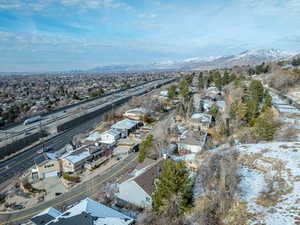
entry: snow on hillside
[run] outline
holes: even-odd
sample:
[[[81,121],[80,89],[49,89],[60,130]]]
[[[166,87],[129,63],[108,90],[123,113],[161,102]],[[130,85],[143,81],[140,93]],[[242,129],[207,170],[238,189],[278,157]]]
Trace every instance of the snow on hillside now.
[[[240,187],[242,200],[246,201],[250,212],[254,214],[254,216],[251,224],[284,225],[300,224],[300,142],[272,142],[274,143],[255,144],[243,145],[239,147],[243,167],[239,171],[241,178]]]

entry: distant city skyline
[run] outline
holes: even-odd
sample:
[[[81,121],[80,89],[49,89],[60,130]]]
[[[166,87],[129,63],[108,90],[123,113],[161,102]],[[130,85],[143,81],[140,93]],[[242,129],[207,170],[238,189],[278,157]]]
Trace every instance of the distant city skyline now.
[[[300,33],[298,29],[300,22],[300,0],[194,0],[187,1],[177,0],[27,0],[0,0],[0,72],[20,72],[57,71],[78,69],[83,70],[105,65],[120,64],[143,64],[171,60],[179,60],[196,57],[218,56],[236,54],[246,50],[274,48],[291,52],[300,52]]]

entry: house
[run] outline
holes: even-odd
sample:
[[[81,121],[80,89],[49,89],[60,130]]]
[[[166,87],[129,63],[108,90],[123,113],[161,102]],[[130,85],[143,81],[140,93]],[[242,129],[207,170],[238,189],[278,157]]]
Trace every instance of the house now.
[[[121,138],[121,131],[120,133],[117,129],[113,130],[115,129],[111,129],[107,131],[106,131],[101,134],[100,135],[100,140],[101,138],[100,142],[103,143],[110,144],[114,144],[117,140]]]
[[[135,120],[126,119],[121,121],[120,121],[112,125],[112,129],[116,131],[121,133],[123,137],[124,135],[126,138],[129,134],[129,133],[133,132],[138,128],[140,123],[139,122]]]
[[[149,114],[149,112],[146,108],[140,107],[138,108],[131,109],[127,111],[123,114],[123,116],[133,120],[142,120],[145,115]]]
[[[74,206],[63,213],[61,213],[51,220],[50,221],[46,221],[43,223],[38,224],[40,225],[98,225],[131,225],[135,223],[134,219],[116,210],[106,206],[89,198],[86,198]]]
[[[44,225],[48,223],[57,217],[61,215],[62,215],[62,213],[54,208],[51,207],[49,208],[35,216],[30,219],[31,224],[34,225]]]
[[[205,145],[207,138],[207,132],[195,131],[186,130],[179,138],[177,144],[179,153],[182,154],[197,153],[202,151]]]
[[[41,179],[49,177],[57,176],[60,174],[61,170],[60,164],[58,159],[56,155],[52,153],[44,153],[44,154],[37,156],[39,157],[34,158],[35,167],[32,170],[32,175],[33,179],[36,178]]]
[[[116,157],[123,155],[126,155],[130,153],[130,152],[137,151],[139,146],[139,144],[132,140],[128,138],[124,139],[120,139],[118,143],[118,145],[113,151],[113,156]]]
[[[87,146],[83,146],[79,148],[65,154],[60,158],[63,172],[75,172],[84,168],[84,163],[93,158],[93,154],[89,153],[91,152],[85,147]]]
[[[203,130],[203,131],[207,131],[211,125],[213,121],[213,119],[212,115],[207,114],[203,113],[194,113],[191,117],[189,121],[189,123],[190,127]]]
[[[117,205],[125,206],[130,204],[143,208],[151,208],[152,204],[152,198],[151,196],[155,188],[155,183],[159,177],[163,164],[162,160],[158,162],[136,172],[134,176],[123,182],[118,185],[118,191],[116,194],[117,200],[116,198]]]
[[[101,133],[99,132],[95,132],[91,134],[87,137],[85,138],[81,141],[83,144],[91,144],[101,140]]]
[[[168,90],[164,90],[166,91],[161,91],[159,95],[159,96],[164,98],[168,98]]]

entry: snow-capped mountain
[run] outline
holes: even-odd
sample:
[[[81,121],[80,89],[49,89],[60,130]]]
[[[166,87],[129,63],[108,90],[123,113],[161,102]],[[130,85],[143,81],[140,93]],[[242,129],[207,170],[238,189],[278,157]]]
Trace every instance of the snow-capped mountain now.
[[[238,65],[238,66],[245,65],[252,65],[259,64],[263,62],[275,61],[292,58],[295,54],[275,49],[263,49],[259,50],[249,50],[236,55],[226,56],[214,56],[203,58],[199,57],[191,58],[180,61],[168,61],[158,62],[147,65],[116,65],[100,67],[93,69],[93,71],[131,71],[170,70],[201,70],[206,69],[225,68],[229,68]]]

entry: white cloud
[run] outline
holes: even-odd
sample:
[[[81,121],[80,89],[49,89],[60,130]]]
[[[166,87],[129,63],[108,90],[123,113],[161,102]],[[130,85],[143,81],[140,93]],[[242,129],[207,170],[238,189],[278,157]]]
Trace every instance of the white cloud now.
[[[142,13],[144,14],[139,14],[138,17],[141,18],[146,19],[150,19],[157,18],[157,15],[155,14],[150,14]]]
[[[5,9],[9,10],[14,9],[18,10],[21,9],[35,11],[41,11],[47,8],[52,4],[58,3],[66,7],[70,7],[69,6],[78,8],[82,10],[90,9],[103,8],[118,8],[129,9],[132,7],[127,4],[119,0],[31,0],[27,1],[21,0],[0,0],[0,9]]]
[[[249,10],[253,10],[258,13],[262,15],[278,15],[282,16],[285,14],[298,13],[300,12],[300,1],[298,0],[238,0],[238,4],[239,4]]]
[[[127,9],[131,8],[129,5],[123,2],[116,0],[62,0],[61,3],[62,4],[66,6],[80,7],[81,8],[86,9],[105,8],[123,8]]]

